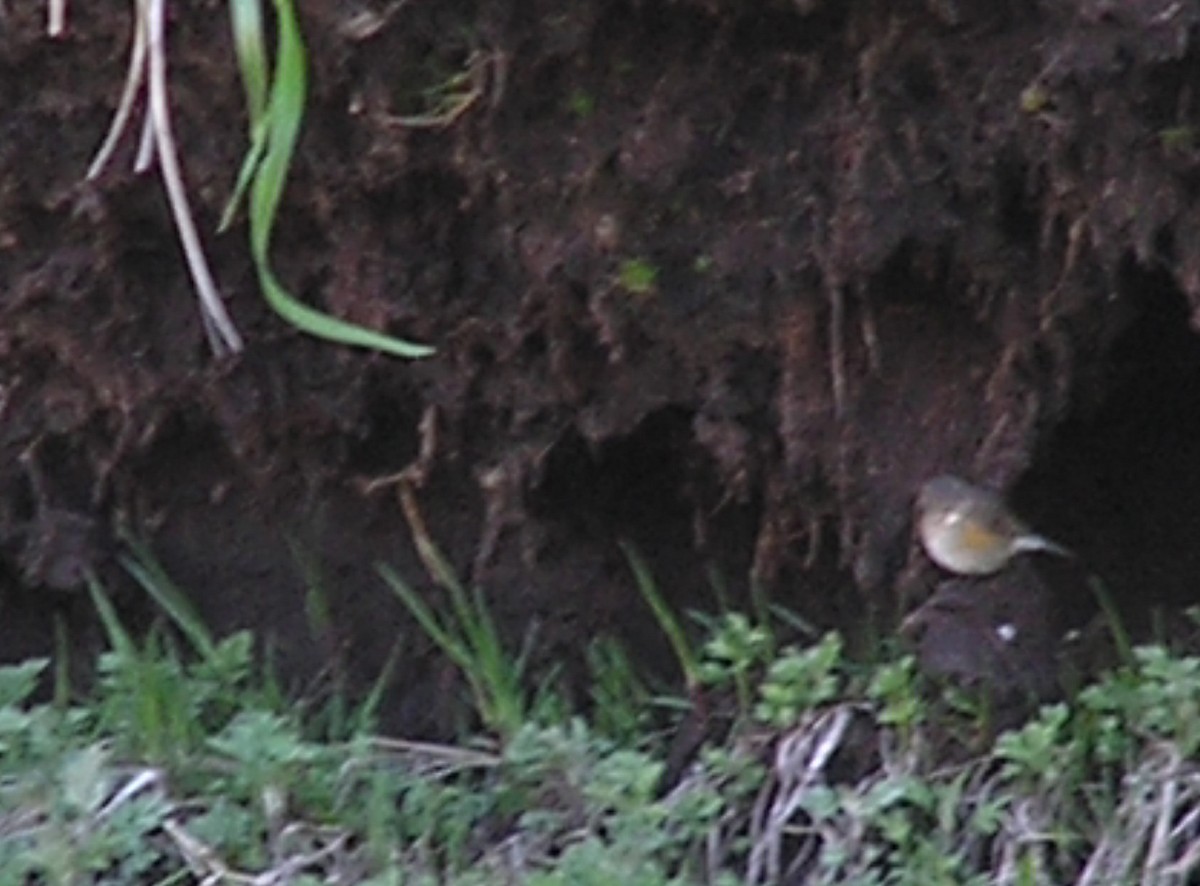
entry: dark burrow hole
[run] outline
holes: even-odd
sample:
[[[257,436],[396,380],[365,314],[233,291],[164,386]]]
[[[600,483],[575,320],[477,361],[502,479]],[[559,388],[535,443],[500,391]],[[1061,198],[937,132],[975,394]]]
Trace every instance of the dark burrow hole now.
[[[696,545],[696,500],[707,496],[707,461],[694,442],[691,411],[671,406],[645,417],[630,434],[593,447],[573,433],[558,443],[546,459],[540,481],[528,499],[529,515],[558,538],[563,556],[577,556],[586,549],[606,564],[604,587],[597,593],[612,596],[603,607],[611,616],[602,626],[613,631],[641,664],[664,676],[673,672],[676,665],[660,627],[637,589],[633,572],[618,543],[627,542],[645,562],[657,587],[675,614],[689,624],[688,611],[718,612],[721,608],[744,609],[749,605],[746,586],[758,517],[756,506],[728,506],[712,519],[702,545]],[[593,599],[587,606],[595,612],[602,607]]]
[[[687,523],[688,509],[680,494],[690,436],[690,418],[683,410],[667,409],[648,416],[628,436],[592,447],[576,435],[569,436],[552,450],[545,463],[543,477],[531,499],[531,506],[540,516],[564,521],[601,536],[624,537],[646,536],[647,545],[664,532],[677,535]]]
[[[1080,405],[1049,440],[1013,494],[1015,506],[1045,534],[1054,536],[1079,553],[1083,567],[1100,579],[1120,611],[1124,626],[1137,639],[1153,639],[1162,630],[1164,611],[1200,603],[1200,543],[1200,349],[1200,339],[1190,327],[1187,303],[1165,273],[1128,269],[1118,296],[1141,311],[1114,343],[1107,356],[1099,383],[1102,393],[1096,405]],[[1078,628],[1096,614],[1097,605],[1092,589],[1077,578],[1055,587],[1060,628]]]
[[[413,463],[420,450],[419,431],[409,417],[417,412],[414,402],[407,392],[400,393],[373,386],[367,390],[367,419],[364,423],[364,430],[349,448],[348,461],[352,472],[364,476],[377,476],[397,473]]]

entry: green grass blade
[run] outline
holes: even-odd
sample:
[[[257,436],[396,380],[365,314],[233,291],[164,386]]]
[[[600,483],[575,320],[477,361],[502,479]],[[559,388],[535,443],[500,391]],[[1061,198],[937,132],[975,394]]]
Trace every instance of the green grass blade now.
[[[238,209],[242,202],[246,192],[252,183],[266,147],[266,131],[265,123],[261,122],[251,129],[251,143],[238,174],[234,189],[227,202],[218,225],[218,232],[223,233],[231,227]]]
[[[453,614],[445,624],[405,581],[386,564],[378,564],[377,571],[429,636],[461,671],[468,683],[480,717],[505,740],[514,735],[524,721],[527,705],[521,686],[523,662],[514,660],[507,654],[498,631],[479,591],[470,598],[454,576],[444,586],[451,596]]]
[[[468,647],[448,629],[443,626],[436,615],[401,577],[386,564],[378,564],[377,571],[417,621],[426,634],[462,669],[469,672],[473,663]]]
[[[275,277],[269,262],[270,240],[283,188],[291,161],[303,115],[307,78],[305,51],[291,0],[275,0],[278,30],[277,60],[266,115],[266,149],[255,175],[250,194],[250,230],[251,250],[262,290],[268,303],[283,319],[304,332],[337,343],[370,349],[405,358],[419,358],[435,353],[431,347],[399,339],[338,319],[308,306],[291,296]]]
[[[237,59],[246,96],[248,114],[252,125],[256,125],[265,116],[268,94],[267,55],[265,45],[261,0],[229,0],[230,17]]]
[[[250,144],[240,169],[234,189],[223,211],[218,228],[221,233],[228,229],[251,183],[265,150],[267,137],[266,114],[268,95],[267,61],[262,17],[261,0],[229,0],[230,16],[236,54],[246,99]]]
[[[88,590],[109,640],[110,645],[121,661],[127,665],[134,663],[138,658],[137,650],[130,636],[121,623],[117,614],[103,587],[94,575],[88,575],[87,580]]]
[[[622,541],[620,545],[634,574],[637,586],[671,645],[682,670],[689,690],[693,690],[700,684],[697,658],[680,623],[657,588],[647,566],[632,544]]]
[[[375,680],[367,696],[354,712],[350,732],[351,736],[366,736],[375,731],[378,718],[378,713],[384,700],[386,690],[391,685],[400,656],[400,649],[397,644],[392,650]]]
[[[1102,611],[1120,661],[1127,667],[1132,667],[1135,662],[1132,643],[1125,628],[1119,611],[1105,583],[1096,575],[1092,574],[1088,579],[1088,586],[1092,591]]]
[[[55,657],[53,701],[56,708],[63,711],[69,706],[71,699],[71,650],[72,646],[66,622],[61,613],[55,613],[54,622],[54,635]]]
[[[122,566],[146,592],[180,630],[200,656],[208,661],[212,661],[216,653],[216,643],[186,596],[170,578],[146,545],[126,535],[123,540],[133,552],[133,556],[121,555],[118,560]]]

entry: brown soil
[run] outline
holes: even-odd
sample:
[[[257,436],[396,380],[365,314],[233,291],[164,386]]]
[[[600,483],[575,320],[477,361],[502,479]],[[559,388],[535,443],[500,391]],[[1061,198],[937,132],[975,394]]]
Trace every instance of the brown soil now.
[[[373,571],[382,559],[419,584],[424,577],[395,494],[370,480],[415,467],[428,528],[464,577],[481,586],[515,637],[535,622],[538,659],[582,671],[582,640],[611,630],[642,650],[662,645],[615,541],[632,540],[677,606],[712,606],[711,566],[738,596],[754,579],[817,624],[856,633],[870,611],[885,628],[937,581],[910,541],[911,494],[925,476],[949,470],[1007,489],[1038,528],[1074,547],[1114,590],[1135,629],[1156,606],[1195,603],[1200,557],[1200,345],[1191,328],[1200,300],[1200,6],[1168,0],[1081,0],[1049,6],[1020,0],[680,0],[668,2],[456,0],[402,4],[301,3],[312,68],[308,112],[273,251],[280,277],[303,300],[356,322],[438,345],[437,357],[413,363],[318,342],[290,329],[259,298],[242,227],[205,243],[248,349],[230,360],[210,356],[158,178],[130,173],[134,136],[98,184],[83,179],[119,96],[130,32],[128,9],[72,3],[66,39],[46,38],[39,4],[0,4],[0,656],[8,660],[51,650],[55,619],[63,617],[83,650],[99,642],[80,577],[97,569],[134,625],[154,615],[118,565],[120,524],[145,537],[218,634],[249,624],[273,645],[280,670],[299,684],[331,666],[356,686],[371,682],[394,647],[405,653],[389,725],[434,732],[445,719],[445,667]],[[222,4],[173,4],[169,35],[173,111],[191,195],[205,232],[212,232],[245,148],[241,96]],[[445,127],[407,128],[394,118],[430,111],[427,91],[470,69],[482,94]],[[1078,576],[1067,576],[1037,613],[1048,642],[1093,612]],[[313,573],[329,591],[328,623],[305,608]],[[649,290],[622,281],[631,261],[657,270]]]

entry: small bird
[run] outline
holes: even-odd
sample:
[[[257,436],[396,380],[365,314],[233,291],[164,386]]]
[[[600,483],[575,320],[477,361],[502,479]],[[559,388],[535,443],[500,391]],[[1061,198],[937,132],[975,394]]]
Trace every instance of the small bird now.
[[[922,484],[916,503],[918,533],[923,547],[933,561],[946,570],[961,575],[989,575],[1005,567],[1014,556],[1024,552],[1043,551],[1070,558],[1076,557],[1070,550],[1032,531],[1012,514],[999,495],[950,475],[940,475]]]

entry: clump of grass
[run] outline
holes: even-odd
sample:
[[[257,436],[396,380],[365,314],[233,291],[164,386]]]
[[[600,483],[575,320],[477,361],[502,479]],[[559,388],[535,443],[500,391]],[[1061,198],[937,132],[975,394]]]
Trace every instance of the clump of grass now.
[[[249,187],[249,216],[251,252],[264,295],[272,308],[293,326],[316,337],[342,344],[366,348],[404,358],[417,358],[432,355],[434,348],[389,336],[341,320],[308,307],[286,291],[272,270],[269,256],[271,239],[281,198],[303,117],[307,78],[306,54],[292,0],[274,0],[277,29],[275,69],[268,77],[259,0],[230,0],[234,41],[246,94],[250,129],[250,144],[236,187],[224,216],[227,225],[243,192]]]
[[[459,668],[468,682],[478,712],[485,725],[504,741],[514,736],[529,715],[529,702],[523,683],[525,654],[510,656],[478,588],[468,593],[428,532],[411,484],[401,479],[399,494],[420,559],[436,584],[449,598],[451,614],[445,617],[439,615],[389,566],[380,564],[379,573],[427,634]]]
[[[307,57],[292,0],[273,0],[277,32],[274,70],[269,74],[261,0],[228,0],[235,51],[245,91],[251,142],[220,226],[229,226],[244,195],[249,194],[250,249],[263,294],[272,309],[297,329],[324,340],[407,358],[429,357],[435,349],[355,325],[311,308],[292,296],[276,277],[270,262],[270,245],[279,206],[303,117],[307,83]],[[134,36],[125,86],[109,130],[87,173],[92,180],[103,172],[130,123],[138,95],[145,89],[149,108],[134,169],[144,171],[157,161],[187,264],[200,301],[202,318],[212,351],[219,356],[242,351],[244,341],[226,311],[211,270],[192,213],[172,127],[166,73],[165,0],[139,0],[135,3]],[[62,4],[52,7],[49,29],[62,28]]]

